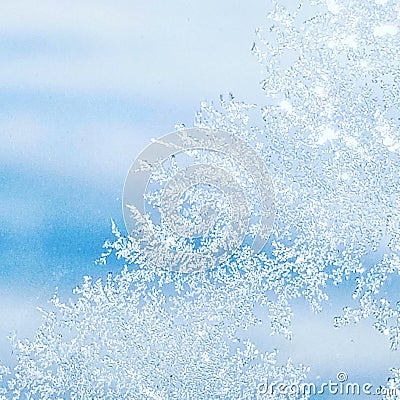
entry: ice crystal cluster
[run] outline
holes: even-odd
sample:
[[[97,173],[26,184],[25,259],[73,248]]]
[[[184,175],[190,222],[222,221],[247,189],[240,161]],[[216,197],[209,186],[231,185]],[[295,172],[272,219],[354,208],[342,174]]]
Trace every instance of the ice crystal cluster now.
[[[319,312],[327,298],[326,285],[353,281],[355,285],[353,300],[333,322],[339,327],[372,316],[376,330],[388,337],[392,349],[396,351],[400,342],[400,306],[394,288],[400,281],[400,128],[399,117],[400,3],[394,0],[321,1],[274,3],[265,26],[257,30],[257,40],[251,48],[264,70],[262,89],[265,93],[265,103],[259,106],[242,103],[230,96],[217,104],[203,102],[194,124],[196,129],[226,132],[253,147],[268,169],[274,188],[275,219],[269,240],[261,253],[251,247],[262,221],[261,194],[243,163],[213,149],[190,149],[178,156],[169,154],[156,172],[151,166],[149,184],[135,195],[146,197],[143,210],[133,206],[129,235],[124,235],[113,225],[115,240],[105,243],[106,250],[101,259],[105,264],[113,254],[126,265],[121,273],[111,276],[104,282],[88,279],[76,292],[76,298],[65,305],[56,295],[53,300],[54,311],[43,313],[45,321],[33,341],[13,339],[18,361],[14,371],[1,370],[4,380],[3,398],[32,398],[245,399],[257,398],[257,385],[267,379],[295,384],[305,379],[307,368],[288,363],[279,366],[275,352],[261,353],[249,339],[248,328],[263,323],[266,332],[291,337],[291,305],[296,298],[305,298],[313,311]],[[179,218],[163,199],[169,182],[190,164],[205,165],[229,172],[229,190],[222,190],[215,182],[198,180],[184,192],[179,188],[172,191]],[[240,204],[245,204],[249,223],[240,246],[224,246],[228,238],[237,233],[231,222],[235,213],[227,196],[235,186],[242,188],[236,194]],[[200,247],[206,247],[205,264],[187,263],[182,255],[201,254]],[[175,222],[166,229],[162,227],[163,218]],[[229,257],[217,258],[228,247]],[[398,386],[398,369],[391,383]],[[146,159],[139,166],[145,172]],[[214,268],[211,255],[217,255]]]
[[[388,388],[388,394],[382,398],[384,398],[384,400],[397,400],[399,396],[398,395],[400,392],[400,369],[393,368],[391,371],[392,372],[392,376],[388,379],[387,390]]]
[[[320,290],[331,279],[336,285],[349,278],[356,278],[357,286],[353,296],[359,306],[345,307],[343,315],[336,318],[335,323],[339,326],[371,316],[375,317],[375,327],[389,338],[392,349],[398,348],[400,337],[400,304],[394,299],[383,298],[380,291],[389,280],[395,283],[400,271],[400,110],[399,106],[400,86],[400,37],[399,33],[400,5],[399,1],[316,1],[293,6],[290,12],[275,2],[267,26],[257,31],[259,39],[252,48],[265,71],[265,78],[261,83],[267,99],[262,111],[265,124],[267,145],[265,155],[270,161],[268,166],[276,187],[278,212],[276,217],[277,257],[296,276],[310,277],[308,295],[317,307],[323,295]]]
[[[166,268],[178,271],[193,272],[215,267],[228,260],[234,250],[246,243],[255,251],[261,251],[268,240],[272,228],[275,209],[272,183],[264,161],[248,142],[231,133],[205,128],[180,129],[180,130],[155,141],[138,156],[128,174],[124,188],[123,205],[126,227],[139,253],[145,256],[148,263],[152,262],[157,268]],[[139,193],[144,193],[145,204]],[[159,221],[158,225],[154,224],[153,220]]]
[[[43,313],[45,320],[33,341],[14,341],[19,361],[12,377],[7,381],[8,388],[0,398],[59,399],[203,399],[207,398],[224,399],[257,399],[259,383],[267,378],[288,384],[297,384],[304,379],[306,367],[294,366],[289,360],[285,366],[278,366],[276,352],[262,354],[247,340],[236,339],[232,347],[233,326],[226,326],[224,313],[225,303],[216,310],[217,300],[209,307],[200,296],[190,301],[179,296],[167,297],[160,288],[166,286],[140,271],[133,272],[124,269],[116,278],[109,277],[106,282],[93,282],[87,277],[81,288],[77,289],[78,301],[65,305],[56,297],[52,300],[56,311]]]

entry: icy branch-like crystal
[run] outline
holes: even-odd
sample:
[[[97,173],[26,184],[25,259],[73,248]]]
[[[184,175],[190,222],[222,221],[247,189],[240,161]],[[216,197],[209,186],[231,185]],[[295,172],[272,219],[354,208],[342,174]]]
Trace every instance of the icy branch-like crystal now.
[[[389,301],[379,296],[380,290],[388,281],[388,277],[399,273],[398,265],[400,228],[400,102],[400,37],[399,32],[400,6],[398,1],[318,1],[303,2],[289,11],[276,2],[269,16],[269,25],[257,31],[259,39],[253,47],[253,52],[265,69],[265,77],[262,84],[266,97],[266,103],[262,109],[265,124],[267,143],[264,153],[271,158],[269,169],[277,191],[277,209],[276,226],[279,257],[285,254],[293,269],[305,278],[306,273],[320,288],[328,282],[328,276],[336,285],[345,280],[357,278],[357,286],[354,298],[359,300],[361,307],[354,309],[346,308],[343,317],[335,319],[338,326],[372,315],[376,319],[375,327],[389,338],[393,349],[397,348],[399,341],[399,328],[396,301]],[[318,309],[318,295],[311,289],[307,295]]]
[[[263,159],[257,151],[246,141],[231,133],[213,129],[198,128],[194,129],[182,129],[155,141],[139,155],[129,172],[125,183],[123,201],[125,222],[129,233],[141,249],[143,255],[156,267],[188,272],[193,272],[216,267],[229,258],[236,249],[240,247],[247,237],[255,251],[261,251],[269,237],[274,217],[274,194],[271,180]],[[145,216],[145,205],[141,193],[153,209],[148,219]],[[155,227],[150,218],[155,219],[155,209],[159,212],[160,223]]]
[[[152,144],[161,150],[140,158],[132,173],[143,173],[145,185],[130,194],[126,218],[133,223],[126,238],[114,226],[115,242],[106,242],[102,262],[113,254],[127,265],[121,273],[103,283],[87,281],[77,292],[77,302],[64,304],[54,297],[55,312],[44,314],[45,320],[34,341],[13,341],[19,362],[0,396],[12,393],[17,398],[81,398],[200,399],[204,398],[253,399],[258,384],[269,377],[295,383],[304,378],[306,368],[290,365],[276,366],[276,353],[261,354],[243,334],[249,327],[269,322],[271,334],[279,333],[291,338],[292,301],[301,297],[307,299],[313,311],[319,311],[327,297],[325,286],[355,280],[354,307],[346,307],[334,321],[337,327],[372,316],[375,328],[389,339],[394,351],[400,344],[400,308],[395,290],[386,290],[400,278],[400,131],[399,114],[400,6],[398,1],[330,0],[311,0],[293,4],[289,10],[275,0],[266,25],[257,31],[258,38],[252,50],[264,69],[262,88],[265,94],[265,104],[258,106],[238,102],[231,96],[217,104],[202,102],[193,131],[222,132],[256,151],[272,178],[275,189],[276,216],[271,235],[264,252],[254,252],[250,246],[259,233],[265,239],[271,232],[262,222],[262,198],[258,186],[265,174],[255,179],[248,157],[244,158],[247,168],[241,168],[241,157],[221,158],[223,142],[214,148],[211,141],[199,146],[199,138],[181,126],[176,134],[180,141],[159,140]],[[201,165],[206,177],[215,176],[229,187],[240,188],[232,191],[210,179],[200,180],[199,170],[187,169],[191,165]],[[231,256],[219,260],[219,268],[209,269],[224,251]],[[391,385],[399,386],[399,371],[394,369]],[[239,207],[231,207],[234,198],[239,200]],[[249,224],[242,223],[244,213],[249,219]],[[182,273],[195,268],[196,274]],[[230,171],[228,179],[220,170]],[[230,229],[235,222],[241,229]],[[208,251],[199,253],[201,245]],[[256,310],[264,312],[262,320]],[[2,369],[0,375],[10,372]]]

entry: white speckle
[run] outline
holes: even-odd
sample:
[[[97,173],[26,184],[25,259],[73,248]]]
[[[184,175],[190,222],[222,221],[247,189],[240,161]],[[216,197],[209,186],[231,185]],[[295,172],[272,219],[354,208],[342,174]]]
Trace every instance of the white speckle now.
[[[392,24],[385,24],[383,25],[382,25],[375,27],[373,32],[375,36],[380,37],[382,37],[386,35],[391,35],[393,36],[397,34],[399,30],[398,31],[398,27]]]
[[[344,44],[352,48],[357,48],[357,39],[356,35],[349,35],[343,39],[343,44]]]
[[[168,237],[166,241],[169,246],[175,246],[176,244],[176,242],[174,238],[172,237]]]
[[[345,143],[350,147],[354,148],[358,146],[359,142],[358,144],[358,141],[353,137],[348,136],[344,138]]]
[[[280,107],[280,108],[289,113],[292,112],[293,108],[293,107],[290,102],[286,101],[288,100],[285,100],[281,101],[279,105]]]
[[[400,149],[400,145],[397,143],[396,142],[393,146],[389,146],[388,149],[391,152],[395,152],[399,150]]]
[[[329,11],[334,14],[338,14],[340,10],[338,5],[335,0],[327,0],[327,5],[328,11]]]
[[[345,180],[346,181],[350,179],[350,177],[349,173],[345,172],[341,174],[342,181],[343,180]]]
[[[325,88],[321,86],[316,86],[314,90],[317,95],[322,96],[323,96],[327,94]]]
[[[390,137],[386,136],[385,138],[384,136],[383,143],[386,146],[392,146],[394,143],[393,139]]]
[[[338,132],[333,129],[330,127],[324,127],[320,130],[322,130],[322,134],[319,139],[318,142],[318,144],[324,144],[328,141],[332,141],[338,139]]]

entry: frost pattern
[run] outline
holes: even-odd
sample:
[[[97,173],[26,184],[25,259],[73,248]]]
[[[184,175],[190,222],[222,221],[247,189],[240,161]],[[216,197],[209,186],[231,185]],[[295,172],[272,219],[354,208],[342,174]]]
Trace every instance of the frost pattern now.
[[[128,232],[148,262],[152,262],[158,268],[168,268],[176,271],[193,272],[216,267],[231,256],[233,251],[246,242],[257,252],[263,248],[268,240],[273,224],[275,210],[273,185],[264,161],[252,146],[232,133],[204,128],[181,129],[154,141],[136,159],[128,174],[124,187],[123,200],[124,219]],[[144,201],[137,193],[144,193]]]
[[[394,299],[382,298],[381,290],[390,279],[394,282],[399,273],[400,229],[400,138],[399,108],[400,6],[399,1],[329,1],[303,2],[289,10],[275,2],[266,27],[257,30],[258,40],[253,47],[253,52],[264,68],[265,76],[262,86],[266,96],[266,103],[262,109],[267,138],[266,155],[271,161],[269,167],[277,192],[277,233],[280,257],[285,253],[289,269],[303,276],[309,273],[312,300],[323,295],[316,296],[315,289],[323,286],[329,281],[338,284],[351,278],[358,281],[353,298],[360,303],[358,307],[344,309],[343,315],[335,319],[336,327],[371,316],[375,318],[375,327],[389,338],[392,349],[397,349],[400,340],[399,319],[399,306]]]
[[[14,397],[52,398],[114,398],[125,394],[134,398],[254,398],[257,384],[270,376],[294,383],[305,378],[306,368],[292,365],[276,366],[276,353],[261,354],[248,339],[246,331],[252,326],[269,323],[271,333],[291,337],[291,302],[303,296],[317,313],[327,298],[325,286],[355,279],[356,284],[353,299],[358,305],[344,308],[343,315],[334,318],[337,327],[372,316],[375,328],[388,337],[392,349],[397,350],[400,341],[399,304],[382,290],[399,276],[400,228],[400,194],[399,67],[400,52],[399,33],[400,5],[397,1],[315,0],[286,8],[274,1],[267,26],[257,31],[258,39],[252,50],[266,72],[262,87],[266,97],[262,108],[222,97],[219,105],[203,102],[195,120],[195,127],[224,130],[252,144],[265,160],[274,183],[276,194],[276,220],[270,240],[264,252],[256,254],[246,244],[218,268],[191,274],[161,270],[147,259],[134,236],[124,237],[114,225],[115,240],[107,243],[101,260],[105,263],[112,253],[127,265],[122,273],[104,283],[87,281],[77,292],[78,300],[67,305],[54,297],[55,312],[44,313],[45,322],[33,341],[13,341],[20,361],[7,383]],[[196,196],[190,212],[195,215],[206,197]],[[399,383],[399,370],[393,370],[392,386]],[[148,196],[149,203],[157,205],[160,199],[157,194]],[[154,181],[166,179],[163,172]]]
[[[228,309],[223,296],[227,296],[226,290],[195,293],[195,288],[188,291],[192,296],[182,292],[178,280],[174,281],[173,273],[158,274],[157,278],[150,272],[125,269],[115,277],[110,274],[104,283],[100,280],[94,282],[87,276],[83,285],[75,290],[77,301],[63,304],[56,295],[52,300],[54,311],[42,311],[44,322],[33,341],[12,339],[19,362],[13,375],[6,380],[8,391],[3,390],[3,400],[7,392],[14,399],[26,398],[33,399],[178,399],[253,399],[258,398],[258,385],[267,379],[288,384],[297,384],[303,381],[307,372],[307,367],[293,365],[290,360],[281,367],[277,362],[277,352],[262,353],[246,338],[242,339],[235,334],[237,325],[246,320],[248,311],[244,308]],[[169,284],[175,287],[175,295],[166,295],[163,290]]]
[[[385,400],[396,400],[398,399],[398,395],[396,393],[400,392],[400,369],[393,368],[391,371],[392,372],[392,376],[388,379],[387,390],[389,393],[382,398]]]

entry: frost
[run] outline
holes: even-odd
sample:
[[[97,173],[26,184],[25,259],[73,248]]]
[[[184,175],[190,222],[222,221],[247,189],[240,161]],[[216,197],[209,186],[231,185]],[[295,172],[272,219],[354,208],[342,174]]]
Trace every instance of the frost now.
[[[44,312],[45,321],[33,341],[13,340],[19,364],[5,381],[16,398],[109,398],[168,399],[201,398],[254,399],[259,383],[271,378],[295,383],[304,379],[307,370],[304,366],[278,365],[276,352],[263,353],[252,344],[246,333],[251,326],[266,325],[265,332],[291,338],[292,303],[297,299],[305,298],[314,312],[320,311],[327,299],[326,286],[354,282],[353,298],[334,322],[337,327],[371,318],[375,328],[388,339],[392,350],[397,350],[400,342],[400,303],[393,288],[400,275],[400,213],[399,34],[400,5],[395,1],[331,1],[313,0],[288,9],[275,0],[266,26],[257,30],[258,39],[251,49],[265,71],[262,85],[266,103],[256,106],[237,101],[232,94],[216,103],[202,102],[192,131],[224,132],[251,147],[265,164],[274,187],[275,221],[271,231],[262,232],[267,241],[263,249],[252,247],[253,240],[263,228],[259,186],[252,178],[250,157],[243,157],[246,169],[236,157],[226,158],[217,153],[222,147],[186,148],[182,157],[167,153],[166,160],[141,159],[136,170],[147,174],[151,184],[138,190],[146,205],[130,207],[129,236],[123,236],[113,222],[114,241],[107,241],[100,261],[105,264],[113,254],[127,265],[122,272],[104,282],[87,280],[76,292],[77,300],[64,305],[58,297],[53,298],[54,312]],[[240,187],[242,191],[220,190],[214,181],[201,182],[201,174],[178,175],[190,164],[206,165],[207,177],[216,175],[231,188]],[[232,229],[232,215],[241,215],[242,207],[232,207],[238,199],[250,221],[246,229]],[[184,192],[175,179],[177,175],[183,180],[195,177],[195,184]],[[162,139],[151,144],[181,151],[180,145]],[[394,369],[390,384],[399,387],[399,371]],[[184,125],[177,125],[179,141],[188,131]],[[188,134],[184,140],[196,142],[196,135]],[[216,174],[217,168],[229,172],[230,176]],[[228,248],[229,257],[217,258]],[[186,262],[196,255],[199,263]],[[171,188],[167,202],[163,195]],[[198,252],[203,245],[209,253]],[[226,193],[235,193],[227,202]]]
[[[257,31],[258,40],[253,47],[253,52],[264,68],[265,76],[262,85],[267,101],[262,109],[267,143],[264,152],[271,160],[268,167],[276,188],[277,197],[276,240],[279,244],[275,251],[290,254],[289,260],[298,260],[295,268],[309,262],[314,282],[309,282],[309,299],[317,304],[323,293],[314,291],[331,281],[335,284],[351,279],[358,279],[354,298],[361,305],[355,308],[346,307],[343,316],[336,318],[335,323],[339,326],[371,316],[375,319],[374,327],[387,336],[394,350],[399,344],[399,310],[395,299],[386,299],[380,295],[381,289],[399,273],[400,201],[400,168],[399,79],[400,39],[397,28],[400,17],[399,2],[366,2],[358,1],[317,1],[303,2],[292,12],[275,2],[269,17],[269,25]],[[305,278],[308,267],[298,271]]]
[[[114,399],[118,398],[141,399],[178,399],[231,398],[251,399],[258,398],[258,385],[267,379],[298,384],[304,380],[308,368],[293,365],[290,361],[285,365],[279,367],[276,351],[262,354],[248,339],[241,339],[235,335],[235,325],[247,318],[245,306],[231,310],[224,301],[223,296],[228,296],[225,290],[196,292],[199,288],[189,290],[192,296],[178,294],[178,287],[173,295],[166,295],[162,289],[173,276],[158,276],[163,283],[139,271],[130,271],[126,268],[114,278],[110,274],[106,282],[94,281],[87,277],[83,285],[74,292],[78,297],[76,302],[62,303],[56,295],[53,299],[54,310],[50,312],[43,311],[44,322],[33,341],[13,339],[13,345],[19,361],[14,373],[7,381],[8,391],[12,398],[53,399]]]
[[[210,268],[214,268],[225,260],[246,240],[256,252],[261,250],[269,238],[274,216],[274,194],[270,177],[263,160],[255,149],[233,133],[203,128],[191,128],[178,131],[156,140],[138,156],[128,174],[124,188],[123,200],[125,224],[132,240],[149,262],[153,263],[156,267],[188,272],[194,272]],[[137,195],[144,192],[145,202]],[[161,222],[154,225],[153,220]]]
[[[391,371],[393,376],[388,379],[388,383],[385,389],[387,394],[382,398],[385,400],[397,400],[400,392],[400,369],[393,368]]]
[[[400,344],[400,300],[395,304],[380,296],[381,290],[391,275],[400,275],[400,261],[398,256],[393,255],[391,258],[385,256],[383,261],[370,268],[365,275],[357,279],[357,287],[354,293],[353,298],[357,300],[360,306],[356,308],[345,307],[343,315],[335,318],[335,324],[338,328],[351,322],[358,322],[371,316],[375,319],[374,327],[381,333],[388,337],[390,341],[392,350],[397,350]]]

